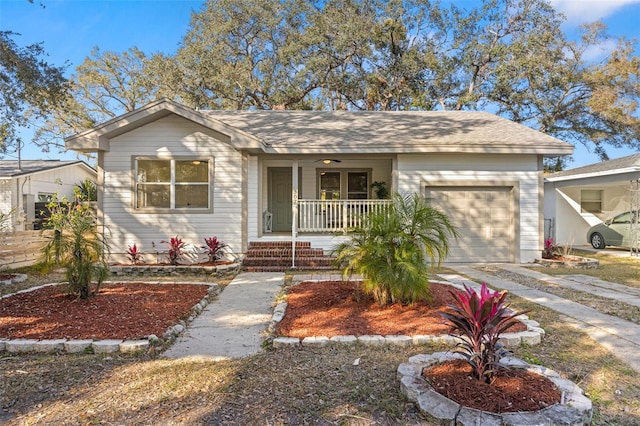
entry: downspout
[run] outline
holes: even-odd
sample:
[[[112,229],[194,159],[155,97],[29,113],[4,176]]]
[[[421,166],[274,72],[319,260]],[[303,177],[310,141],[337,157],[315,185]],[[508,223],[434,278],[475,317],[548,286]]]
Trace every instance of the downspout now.
[[[298,183],[298,160],[294,159],[292,162],[292,263],[291,268],[295,270],[296,246],[297,229],[298,203],[298,197],[299,199],[298,190],[299,192]]]

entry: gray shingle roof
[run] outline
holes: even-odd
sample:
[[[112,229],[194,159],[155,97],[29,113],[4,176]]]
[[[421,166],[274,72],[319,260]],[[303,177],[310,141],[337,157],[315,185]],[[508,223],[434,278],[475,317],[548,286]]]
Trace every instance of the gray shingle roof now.
[[[550,179],[588,174],[612,174],[619,171],[633,169],[640,171],[640,153],[611,160],[604,161],[597,163],[549,174],[544,177]]]
[[[478,151],[505,150],[571,154],[572,146],[560,140],[487,112],[449,111],[403,112],[343,111],[202,111],[203,114],[254,135],[273,148],[275,152],[303,152],[307,150],[322,149],[327,151],[394,152],[437,151],[441,150],[455,152],[456,147]]]
[[[0,160],[0,177],[4,178],[8,178],[31,174],[57,168],[72,165],[77,163],[84,164],[82,161],[76,160],[71,161],[49,160],[21,160],[21,170],[18,169],[18,160]]]

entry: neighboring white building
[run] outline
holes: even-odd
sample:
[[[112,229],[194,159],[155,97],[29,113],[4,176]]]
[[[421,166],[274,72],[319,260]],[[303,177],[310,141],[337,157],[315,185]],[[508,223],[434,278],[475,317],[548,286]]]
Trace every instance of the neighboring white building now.
[[[557,243],[578,246],[590,244],[587,240],[587,232],[589,228],[623,212],[639,209],[632,206],[634,202],[634,190],[640,189],[637,184],[640,179],[640,154],[633,155],[554,173],[545,176],[544,214],[546,225],[546,235],[554,238]]]
[[[552,137],[486,112],[224,111],[196,111],[171,101],[160,100],[65,140],[67,148],[82,152],[98,152],[98,216],[115,258],[133,244],[150,253],[160,241],[178,235],[186,242],[201,245],[205,237],[217,236],[237,253],[245,253],[249,241],[304,240],[328,250],[346,237],[348,228],[357,225],[361,213],[376,208],[385,201],[376,199],[370,184],[384,181],[391,192],[424,194],[446,213],[462,233],[447,261],[529,262],[540,257],[543,243],[542,192],[543,188],[542,157],[572,154],[573,146]]]
[[[96,171],[88,165],[82,161],[36,160],[0,160],[0,213],[11,216],[7,224],[5,222],[3,231],[19,231],[31,229],[35,218],[35,203],[41,201],[48,201],[55,193],[73,200],[73,187],[87,179],[96,182]]]

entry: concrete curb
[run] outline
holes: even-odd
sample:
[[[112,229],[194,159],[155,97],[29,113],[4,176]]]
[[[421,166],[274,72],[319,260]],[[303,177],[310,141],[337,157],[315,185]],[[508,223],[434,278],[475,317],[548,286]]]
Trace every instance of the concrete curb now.
[[[179,334],[183,332],[186,328],[220,291],[219,285],[214,283],[198,282],[189,282],[189,284],[209,286],[209,293],[193,307],[187,320],[183,320],[167,329],[160,339],[153,334],[141,339],[131,340],[120,340],[116,339],[94,340],[57,339],[47,340],[21,339],[0,339],[0,352],[5,352],[17,354],[24,353],[82,353],[86,354],[95,353],[133,353],[146,350],[161,342],[172,342]],[[2,299],[18,294],[34,291],[38,289],[65,283],[51,283],[19,291],[15,293],[0,297]],[[148,282],[145,284],[165,284],[162,282]],[[108,281],[104,283],[113,283],[118,281]]]

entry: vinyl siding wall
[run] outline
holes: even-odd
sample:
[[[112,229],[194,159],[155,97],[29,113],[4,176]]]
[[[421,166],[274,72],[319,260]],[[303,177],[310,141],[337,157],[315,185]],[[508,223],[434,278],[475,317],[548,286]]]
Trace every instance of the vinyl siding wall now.
[[[474,183],[483,186],[499,186],[503,183],[517,183],[519,194],[515,194],[519,210],[519,216],[514,219],[519,222],[515,229],[517,234],[513,236],[516,247],[516,262],[530,262],[539,257],[542,248],[541,233],[540,177],[537,155],[461,155],[435,154],[433,155],[398,155],[398,191],[402,193],[418,192],[424,194],[427,183],[456,186],[456,182]]]
[[[159,242],[178,235],[186,243],[198,248],[204,244],[204,238],[215,236],[229,245],[232,252],[242,251],[242,236],[243,156],[228,144],[198,125],[176,116],[170,116],[154,122],[110,140],[110,151],[102,154],[101,160],[104,171],[104,185],[103,208],[105,232],[112,254],[112,260],[122,259],[128,245],[136,244],[144,253],[154,253],[153,242],[158,250],[166,251],[166,245]],[[199,213],[138,213],[133,208],[133,159],[138,156],[169,158],[180,156],[211,157],[214,163],[213,174],[213,212]],[[155,256],[148,256],[150,261],[154,261]]]

